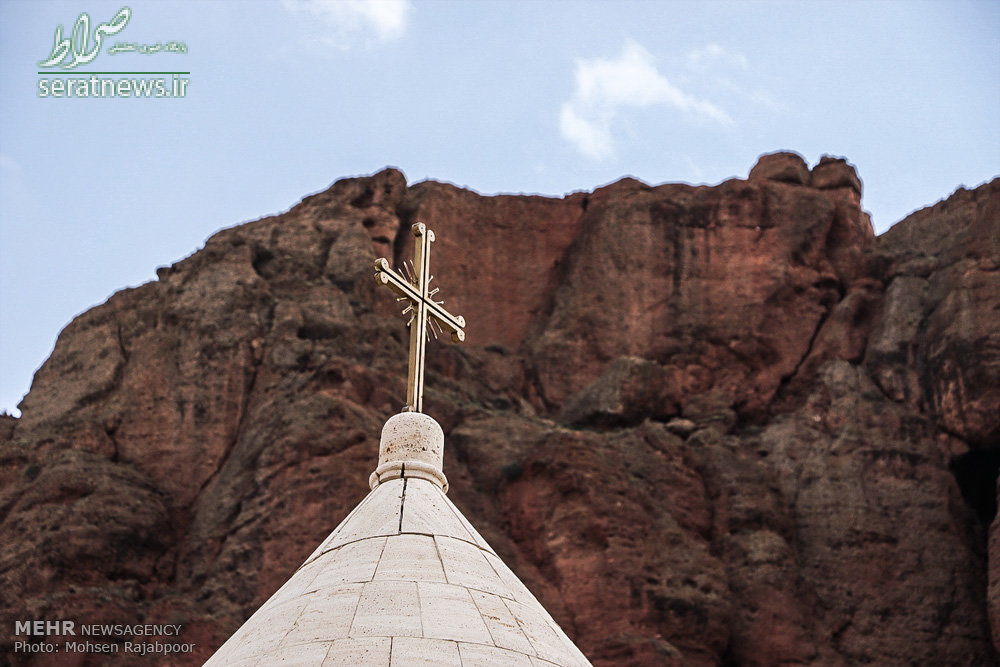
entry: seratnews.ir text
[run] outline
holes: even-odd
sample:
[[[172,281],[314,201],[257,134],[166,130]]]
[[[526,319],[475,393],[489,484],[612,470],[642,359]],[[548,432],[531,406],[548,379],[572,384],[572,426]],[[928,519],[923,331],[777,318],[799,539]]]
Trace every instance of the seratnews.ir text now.
[[[142,78],[124,77],[103,77],[93,74],[86,76],[64,76],[38,79],[38,97],[50,98],[183,98],[186,94],[190,79],[175,73],[170,77],[146,77]]]

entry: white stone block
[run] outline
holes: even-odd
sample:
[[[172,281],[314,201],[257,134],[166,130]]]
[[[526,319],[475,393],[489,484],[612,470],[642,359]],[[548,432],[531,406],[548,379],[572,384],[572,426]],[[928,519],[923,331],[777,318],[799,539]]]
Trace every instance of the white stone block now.
[[[540,605],[525,605],[515,601],[504,599],[505,604],[514,616],[538,657],[566,667],[590,665],[572,643],[563,640],[562,633],[557,631],[558,626]]]
[[[334,641],[321,667],[358,667],[364,665],[390,665],[391,638],[387,637],[367,637]]]
[[[301,595],[311,590],[311,585],[313,580],[319,572],[319,569],[311,564],[301,566],[283,586],[276,592],[271,597],[266,603],[269,604],[278,604],[292,600]]]
[[[274,658],[270,657],[261,663],[280,665],[287,667],[312,667],[323,664],[331,645],[330,643],[314,643],[310,644],[300,644],[283,648]]]
[[[532,667],[531,659],[525,655],[500,648],[462,642],[459,646],[462,667]]]
[[[448,506],[456,516],[465,529],[465,531],[471,538],[471,540],[483,549],[496,555],[492,548],[461,512],[446,495],[444,499]],[[456,538],[460,535],[454,535]]]
[[[580,667],[592,667],[589,660],[569,637],[565,633],[559,625],[546,613],[549,618],[550,626],[555,632],[559,638],[564,648],[575,661],[569,660],[568,664]]]
[[[554,663],[531,655],[530,659],[532,667],[564,667],[560,662],[560,664]]]
[[[521,629],[517,621],[504,602],[502,597],[477,591],[470,591],[471,595],[479,611],[496,646],[505,649],[509,649],[530,655],[535,652]]]
[[[430,535],[446,535],[472,542],[474,538],[451,509],[448,499],[440,488],[427,480],[409,479],[402,514],[402,532]]]
[[[284,634],[294,623],[308,602],[308,596],[303,596],[294,600],[280,604],[272,605],[266,605],[251,617],[254,623],[250,625],[249,632],[241,639],[245,644],[255,646],[261,651],[269,650],[281,640]],[[273,628],[283,628],[282,634],[276,634]]]
[[[250,659],[257,659],[275,649],[287,631],[292,626],[307,603],[307,599],[301,597],[281,604],[272,604],[268,601],[232,636],[223,645],[206,663],[206,665],[227,665]],[[274,628],[282,628],[277,633]]]
[[[391,580],[425,582],[446,582],[445,575],[437,548],[433,537],[424,535],[404,534],[388,537],[374,576],[374,581]]]
[[[360,600],[363,584],[350,584],[318,591],[308,596],[309,602],[279,645],[279,651],[283,654],[286,648],[300,644],[324,642],[347,638]]]
[[[438,667],[446,665],[462,666],[458,645],[452,641],[424,638],[411,638],[397,637],[392,640],[391,664],[409,667]]]
[[[542,606],[530,591],[499,557],[491,553],[486,553],[486,559],[492,566],[494,571],[503,582],[513,600],[525,604]]]
[[[304,562],[302,567],[304,567],[321,554],[333,548],[331,545],[345,526],[349,523],[362,507],[371,494],[369,494],[358,503],[352,510],[320,544],[308,558]]]
[[[487,560],[483,551],[476,544],[444,536],[437,536],[436,540],[448,583],[459,585],[472,589],[511,597],[512,593]]]
[[[260,656],[240,658],[227,658],[222,662],[216,661],[213,655],[205,664],[205,666],[214,665],[223,665],[226,667],[258,667],[261,661]]]
[[[418,587],[420,598],[421,618],[423,625],[423,637],[492,644],[492,640],[485,624],[468,590],[463,587],[439,583],[419,583]]]
[[[320,571],[312,580],[309,590],[320,590],[348,583],[364,583],[372,580],[385,546],[386,537],[377,537],[349,543],[335,550],[327,552],[313,563],[320,567]]]
[[[364,585],[362,593],[350,632],[350,637],[379,636],[385,637],[400,636],[418,637],[422,635],[420,604],[417,592],[417,584],[412,582],[388,581],[372,581]]]
[[[402,502],[404,480],[398,479],[380,485],[363,500],[357,511],[352,514],[350,520],[341,525],[324,547],[324,552],[364,538],[398,534],[400,513]]]

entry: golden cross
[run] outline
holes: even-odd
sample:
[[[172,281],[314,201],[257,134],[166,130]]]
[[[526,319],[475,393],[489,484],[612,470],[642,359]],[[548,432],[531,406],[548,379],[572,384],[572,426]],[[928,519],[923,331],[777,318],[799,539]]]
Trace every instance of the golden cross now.
[[[409,364],[406,411],[422,411],[424,375],[424,359],[427,340],[432,333],[436,337],[445,330],[449,331],[454,342],[458,343],[465,339],[465,317],[452,315],[442,307],[443,302],[432,299],[439,289],[430,290],[429,285],[433,277],[430,273],[430,245],[435,239],[435,234],[422,223],[412,225],[412,232],[416,238],[414,246],[414,258],[408,271],[405,262],[399,275],[391,270],[388,260],[380,258],[375,261],[375,279],[378,284],[387,286],[400,295],[397,301],[410,301],[402,314],[411,314],[408,324],[410,331]]]

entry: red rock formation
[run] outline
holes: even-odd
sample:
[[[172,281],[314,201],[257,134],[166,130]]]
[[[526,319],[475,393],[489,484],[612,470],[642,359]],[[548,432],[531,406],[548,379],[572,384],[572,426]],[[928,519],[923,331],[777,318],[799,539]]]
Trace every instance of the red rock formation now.
[[[198,664],[274,591],[366,492],[382,422],[403,404],[407,337],[392,300],[371,281],[373,256],[410,257],[409,225],[419,218],[438,233],[431,263],[447,307],[469,321],[467,344],[431,346],[424,408],[444,426],[451,496],[596,664],[987,664],[996,658],[992,637],[1000,637],[1000,533],[994,523],[1000,443],[1000,181],[954,195],[875,238],[860,204],[861,182],[845,160],[825,157],[812,171],[797,154],[763,156],[748,178],[711,187],[649,186],[631,179],[564,198],[481,195],[432,181],[409,186],[397,170],[338,182],[283,214],[219,232],[198,253],[158,272],[159,280],[115,295],[68,325],[21,406],[22,418],[0,417],[0,644],[10,653],[15,620],[68,618],[83,623],[178,623],[196,651],[179,660],[147,658],[153,664]],[[63,654],[56,660],[11,654],[13,664],[105,664],[107,657]]]

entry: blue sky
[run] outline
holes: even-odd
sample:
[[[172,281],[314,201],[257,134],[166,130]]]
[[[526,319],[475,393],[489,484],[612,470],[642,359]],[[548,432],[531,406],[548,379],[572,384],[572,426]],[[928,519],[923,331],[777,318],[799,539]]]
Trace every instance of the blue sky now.
[[[845,156],[858,167],[877,232],[962,186],[973,187],[1000,174],[1000,1],[831,2],[505,2],[322,0],[165,2],[79,0],[71,2],[0,1],[0,409],[12,413],[64,325],[117,290],[155,279],[155,269],[188,256],[217,229],[280,212],[339,178],[397,165],[414,182],[433,177],[487,193],[521,192],[557,195],[601,185],[629,174],[648,182],[714,183],[746,175],[760,153],[795,149],[813,165],[824,154]],[[125,26],[105,39],[94,60],[74,71],[185,71],[190,82],[183,97],[146,99],[39,97],[39,79],[65,78],[38,64],[49,57],[58,24],[68,39],[81,12],[90,16],[90,50],[97,25],[108,24],[124,5],[132,10]],[[187,52],[108,53],[112,44],[156,45],[182,41]]]

